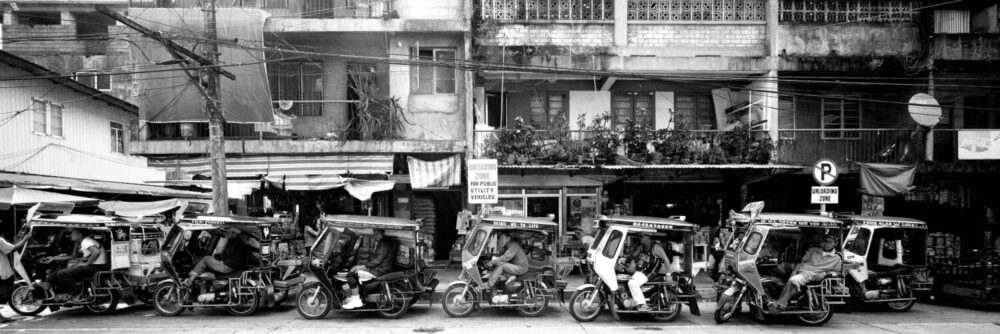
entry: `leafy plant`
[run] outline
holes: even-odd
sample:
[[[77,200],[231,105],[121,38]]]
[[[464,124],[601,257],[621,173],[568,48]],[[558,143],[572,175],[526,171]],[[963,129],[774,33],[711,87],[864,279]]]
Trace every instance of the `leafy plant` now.
[[[541,153],[541,147],[537,144],[540,140],[534,128],[529,125],[520,117],[516,117],[512,126],[508,126],[500,129],[496,136],[486,140],[485,144],[487,156],[495,157],[500,163],[511,164],[528,164],[536,162]]]
[[[411,124],[404,116],[403,109],[399,104],[399,97],[381,97],[375,77],[367,73],[358,71],[348,71],[349,78],[348,83],[349,87],[357,96],[355,104],[356,112],[348,123],[349,135],[343,137],[343,140],[351,139],[368,140],[377,140],[400,139],[403,128],[403,122]]]
[[[753,141],[750,135],[749,129],[743,126],[739,126],[731,130],[723,132],[720,139],[719,145],[731,162],[738,163],[744,162],[746,157],[749,152],[751,144]]]
[[[589,147],[596,163],[600,163],[613,162],[620,144],[618,132],[613,129],[611,125],[611,117],[610,113],[606,112],[595,117],[586,129],[590,136],[588,139]],[[582,126],[585,122],[582,118],[577,122]]]
[[[624,132],[622,138],[622,142],[625,146],[627,156],[631,157],[642,156],[644,161],[644,156],[648,153],[647,144],[650,139],[645,128],[639,123],[629,118],[626,122]]]
[[[673,129],[660,129],[655,133],[656,151],[667,157],[677,157],[679,158],[688,156],[692,152],[691,143],[694,137],[693,133],[689,130],[686,124],[682,122],[676,122]]]

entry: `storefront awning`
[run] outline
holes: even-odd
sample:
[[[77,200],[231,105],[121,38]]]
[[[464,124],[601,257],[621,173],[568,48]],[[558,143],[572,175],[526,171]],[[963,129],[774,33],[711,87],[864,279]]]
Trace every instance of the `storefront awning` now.
[[[329,183],[343,183],[343,175],[386,174],[392,173],[393,154],[372,154],[364,155],[342,154],[340,155],[314,156],[268,156],[246,157],[227,157],[226,162],[227,178],[232,179],[258,179],[263,178],[271,182],[281,182],[292,187]],[[206,179],[211,177],[209,158],[191,159],[157,160],[150,159],[149,165],[152,167],[183,174],[185,179]]]
[[[151,196],[183,198],[199,198],[204,199],[211,198],[210,194],[179,190],[162,187],[138,184],[70,178],[36,175],[8,173],[0,172],[0,183],[9,183],[19,188],[38,189],[50,189],[97,193],[146,195]]]
[[[411,156],[407,157],[407,162],[409,170],[409,180],[413,189],[441,188],[459,185],[461,184],[461,175],[462,161],[459,155],[452,155],[447,158],[433,161],[426,161]]]

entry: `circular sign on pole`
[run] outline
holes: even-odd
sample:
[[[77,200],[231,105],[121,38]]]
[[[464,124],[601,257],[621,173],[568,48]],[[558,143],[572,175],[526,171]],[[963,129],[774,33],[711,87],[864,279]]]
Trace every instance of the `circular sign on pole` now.
[[[908,111],[912,119],[921,126],[932,127],[938,124],[942,115],[942,110],[937,100],[931,95],[924,93],[918,93],[911,97],[909,101]]]
[[[837,180],[839,171],[835,162],[829,159],[824,158],[815,163],[812,173],[815,181],[819,184],[824,186],[828,186],[832,184]]]

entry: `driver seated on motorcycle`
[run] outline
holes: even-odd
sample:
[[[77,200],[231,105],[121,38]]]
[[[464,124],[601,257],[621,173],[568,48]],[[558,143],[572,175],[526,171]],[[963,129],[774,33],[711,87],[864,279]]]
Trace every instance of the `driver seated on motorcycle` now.
[[[646,312],[650,311],[643,293],[641,289],[642,285],[648,282],[650,276],[664,263],[670,263],[670,260],[665,250],[658,244],[653,243],[650,235],[642,235],[640,239],[640,243],[628,256],[624,263],[619,263],[618,271],[631,272],[631,277],[627,283],[629,289],[637,305],[640,312]]]
[[[395,255],[393,239],[385,236],[385,231],[382,229],[375,229],[372,237],[376,244],[375,248],[369,258],[367,263],[353,267],[348,273],[348,284],[344,289],[349,288],[351,292],[350,296],[343,301],[342,306],[345,309],[355,309],[364,305],[360,297],[359,286],[362,283],[389,272],[392,268]]]
[[[781,310],[787,307],[789,301],[801,292],[802,287],[810,283],[821,281],[825,277],[828,272],[841,270],[843,265],[843,258],[841,254],[836,251],[837,239],[836,235],[828,234],[824,236],[820,247],[814,247],[807,250],[800,263],[792,271],[793,275],[788,280],[781,295],[777,301],[773,301],[769,304],[769,308],[776,310]]]
[[[497,234],[497,247],[506,247],[503,255],[495,258],[487,263],[487,267],[495,267],[489,278],[486,287],[487,291],[494,288],[497,281],[504,275],[509,275],[518,276],[527,274],[529,266],[529,262],[526,254],[517,241],[512,239],[511,235],[504,233]]]
[[[195,265],[189,274],[189,277],[182,282],[182,284],[189,287],[195,278],[209,270],[219,274],[227,274],[243,268],[247,265],[250,253],[252,248],[257,249],[260,247],[258,241],[253,238],[242,233],[242,230],[237,227],[228,227],[222,229],[224,237],[219,240],[213,255],[202,257]]]
[[[74,227],[70,232],[70,239],[78,245],[72,250],[81,257],[76,257],[72,255],[62,255],[42,258],[39,262],[45,264],[55,261],[68,261],[67,267],[49,274],[46,280],[56,294],[55,301],[66,301],[70,295],[78,296],[82,291],[69,291],[76,287],[76,283],[84,279],[91,278],[94,274],[108,265],[107,255],[100,243],[90,236],[89,230]],[[43,288],[48,287],[42,284]]]

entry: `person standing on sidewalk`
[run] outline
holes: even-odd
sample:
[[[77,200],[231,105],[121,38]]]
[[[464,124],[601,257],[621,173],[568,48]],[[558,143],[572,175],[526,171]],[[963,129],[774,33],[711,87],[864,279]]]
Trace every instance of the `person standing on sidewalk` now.
[[[15,277],[12,265],[12,255],[15,250],[21,248],[30,238],[30,234],[25,234],[20,240],[13,244],[10,243],[0,235],[0,305],[7,304],[13,290]],[[5,317],[0,313],[0,323],[8,323],[15,320]]]

